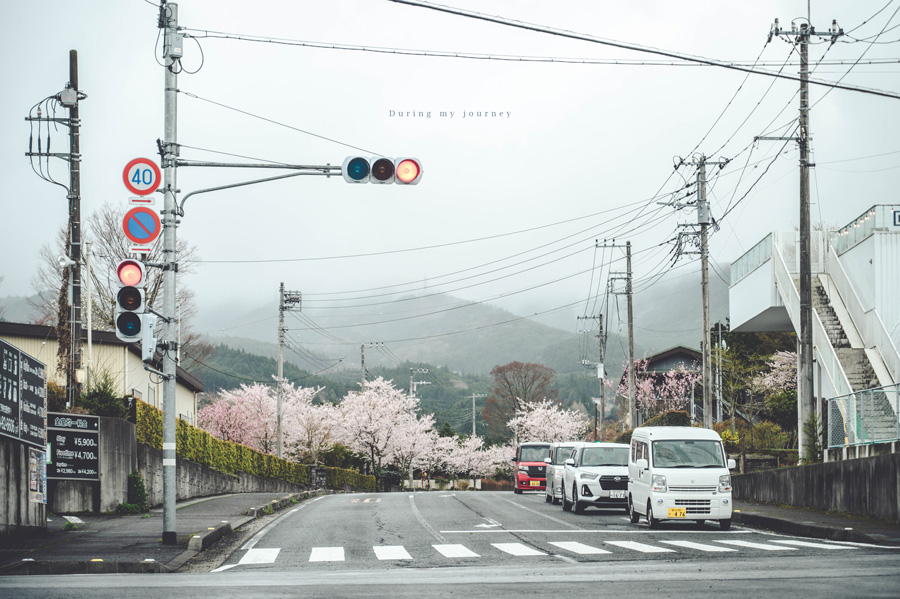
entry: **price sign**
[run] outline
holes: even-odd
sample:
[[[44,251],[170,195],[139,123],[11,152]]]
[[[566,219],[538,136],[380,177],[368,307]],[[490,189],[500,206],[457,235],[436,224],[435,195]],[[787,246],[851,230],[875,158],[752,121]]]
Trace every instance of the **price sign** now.
[[[99,480],[100,449],[99,444],[99,417],[93,416],[58,413],[49,413],[48,418],[48,437],[49,455],[47,467],[47,479],[57,479]]]
[[[0,418],[0,434],[12,437],[38,447],[43,447],[46,427],[46,405],[47,381],[45,365],[6,342],[0,339]]]

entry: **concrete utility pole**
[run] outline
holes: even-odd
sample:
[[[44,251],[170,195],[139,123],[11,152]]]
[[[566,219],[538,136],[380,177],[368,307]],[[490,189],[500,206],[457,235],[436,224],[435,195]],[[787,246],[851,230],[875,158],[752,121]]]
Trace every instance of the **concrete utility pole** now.
[[[808,47],[811,36],[830,38],[833,45],[844,33],[834,20],[827,34],[818,34],[809,22],[801,23],[798,29],[794,22],[790,33],[781,29],[777,18],[770,34],[794,37],[800,49],[800,97],[798,134],[796,138],[758,137],[764,140],[797,140],[800,152],[800,183],[799,187],[800,225],[799,259],[800,283],[799,295],[800,301],[800,328],[798,342],[798,438],[799,453],[802,457],[808,442],[803,426],[816,412],[813,383],[813,353],[812,324],[813,320],[811,270],[810,190],[809,169],[814,166],[809,160],[810,125],[809,120],[809,76]]]
[[[361,348],[361,388],[364,389],[366,381],[365,355],[365,346],[366,345],[362,344],[360,350]]]
[[[601,313],[596,316],[578,316],[576,320],[598,320],[599,326],[597,338],[599,342],[599,362],[593,363],[586,359],[586,355],[582,360],[582,365],[586,367],[597,367],[597,377],[600,381],[601,389],[601,398],[599,398],[600,406],[600,413],[603,413],[603,341],[603,318]],[[593,440],[597,441],[598,411],[598,398],[592,398],[594,405],[594,427]],[[581,331],[585,333],[588,331]]]
[[[163,467],[163,544],[177,545],[176,512],[176,394],[177,346],[178,330],[176,296],[177,250],[176,228],[177,224],[177,191],[176,159],[178,155],[177,136],[177,63],[182,55],[181,38],[177,32],[178,20],[178,4],[164,3],[160,7],[160,27],[164,29],[164,137],[161,150],[162,156],[164,206],[162,222],[164,230],[163,281],[164,303],[163,311],[165,318],[162,362],[163,370],[163,431],[162,455]]]
[[[277,412],[276,416],[277,426],[276,444],[277,442],[276,454],[278,458],[283,458],[283,430],[282,426],[283,414],[283,403],[284,385],[283,370],[284,348],[285,335],[286,331],[284,324],[284,312],[292,309],[293,306],[301,302],[301,296],[300,292],[290,291],[285,291],[283,282],[281,281],[279,291],[279,316],[278,339],[277,388]]]
[[[636,424],[635,401],[634,347],[633,318],[633,294],[632,277],[631,250],[631,243],[629,240],[626,244],[626,266],[627,274],[626,285],[627,307],[628,335],[628,403],[629,401],[626,425],[628,429],[634,428]]]

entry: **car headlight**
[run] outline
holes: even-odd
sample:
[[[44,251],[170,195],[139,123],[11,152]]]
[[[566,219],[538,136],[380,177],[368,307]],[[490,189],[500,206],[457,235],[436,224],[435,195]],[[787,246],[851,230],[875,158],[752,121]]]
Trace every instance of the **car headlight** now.
[[[524,465],[519,465],[518,468],[519,471],[527,472],[528,470],[528,466]]]
[[[665,475],[655,474],[652,477],[652,491],[661,493],[667,491],[667,484]]]
[[[731,492],[732,488],[731,483],[731,478],[730,474],[728,474],[719,476],[719,492],[724,493]]]
[[[599,475],[595,473],[582,472],[581,474],[580,472],[580,478],[583,479],[592,480],[596,479]]]

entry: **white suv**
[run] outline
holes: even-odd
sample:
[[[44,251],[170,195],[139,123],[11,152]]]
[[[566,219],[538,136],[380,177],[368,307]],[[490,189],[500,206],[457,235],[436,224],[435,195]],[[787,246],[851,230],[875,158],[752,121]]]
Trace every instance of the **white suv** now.
[[[568,442],[564,443],[551,443],[550,448],[549,457],[545,459],[546,467],[546,476],[545,501],[549,503],[559,504],[562,497],[562,486],[564,466],[565,461],[571,456],[573,449],[584,444],[581,442]]]
[[[606,443],[587,443],[574,450],[571,458],[566,460],[563,481],[562,509],[566,511],[574,509],[575,513],[583,513],[586,508],[590,506],[605,508],[619,508],[627,511],[628,470],[629,446],[624,444]]]

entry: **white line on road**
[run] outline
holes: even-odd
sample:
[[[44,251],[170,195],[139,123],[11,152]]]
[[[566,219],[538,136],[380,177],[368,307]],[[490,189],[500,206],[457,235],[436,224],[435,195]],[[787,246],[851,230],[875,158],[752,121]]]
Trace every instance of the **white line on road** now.
[[[733,540],[716,540],[716,542],[735,546],[761,550],[774,551],[797,550],[793,547],[783,547],[762,543],[756,543],[747,541]]]
[[[547,554],[520,543],[492,543],[492,546],[508,554],[515,556],[542,556]]]
[[[586,555],[607,554],[612,552],[595,547],[577,542],[550,542],[549,544],[577,554]]]
[[[412,560],[413,558],[403,546],[374,546],[373,548],[376,555],[379,560]]]
[[[320,562],[345,561],[344,547],[314,547],[309,558],[309,562]]]
[[[771,542],[790,545],[794,545],[799,547],[816,548],[833,550],[838,549],[856,549],[856,547],[842,545],[838,545],[822,543],[816,543],[803,541],[789,540],[774,540]]]
[[[479,557],[479,554],[473,552],[464,546],[459,544],[441,544],[432,546],[445,557],[452,558]]]
[[[274,563],[280,551],[280,548],[256,548],[250,549],[247,552],[238,563],[237,565],[256,564],[269,564]]]
[[[653,553],[674,552],[674,550],[654,546],[631,541],[606,541],[606,543],[612,545],[644,553]]]
[[[704,544],[688,541],[677,541],[661,540],[660,542],[675,546],[707,552],[732,552],[737,551],[734,549]]]

